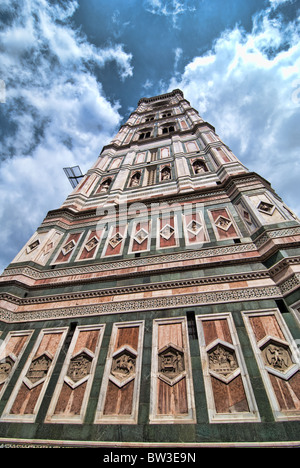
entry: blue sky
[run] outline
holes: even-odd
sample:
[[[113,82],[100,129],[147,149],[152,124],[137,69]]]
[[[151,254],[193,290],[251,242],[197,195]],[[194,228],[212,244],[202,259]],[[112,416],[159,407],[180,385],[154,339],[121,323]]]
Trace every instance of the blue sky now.
[[[179,87],[204,119],[214,125],[218,134],[248,168],[266,178],[291,209],[299,215],[300,169],[299,157],[300,81],[299,0],[86,0],[2,0],[0,4],[0,223],[0,270],[4,269],[40,224],[48,211],[59,207],[72,189],[61,168],[79,164],[84,172],[90,168],[104,145],[110,141],[142,96],[156,95]]]

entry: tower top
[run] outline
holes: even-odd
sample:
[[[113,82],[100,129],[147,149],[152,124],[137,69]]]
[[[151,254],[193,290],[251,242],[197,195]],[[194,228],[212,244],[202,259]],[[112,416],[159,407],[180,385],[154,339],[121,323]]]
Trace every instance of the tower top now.
[[[176,94],[180,94],[183,98],[184,96],[183,92],[179,89],[176,89],[172,91],[171,92],[155,96],[147,98],[148,97],[144,97],[142,98],[138,101],[138,105],[142,103],[143,102],[147,103],[152,102],[157,100],[161,100],[175,96]]]

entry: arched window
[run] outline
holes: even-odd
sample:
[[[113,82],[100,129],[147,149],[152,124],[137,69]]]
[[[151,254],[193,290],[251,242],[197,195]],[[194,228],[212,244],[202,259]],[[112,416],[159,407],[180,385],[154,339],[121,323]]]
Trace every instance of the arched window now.
[[[169,123],[162,126],[162,134],[167,134],[171,133],[175,131],[175,124],[173,123]]]
[[[139,134],[139,138],[137,139],[141,140],[146,138],[150,138],[151,136],[151,129],[147,128],[146,129],[142,129]]]
[[[171,178],[171,169],[167,166],[165,166],[161,171],[161,180],[170,180]]]
[[[194,174],[200,174],[208,171],[206,164],[202,161],[201,160],[197,160],[192,164],[193,168]]]
[[[108,191],[111,184],[112,180],[113,179],[109,178],[107,179],[101,184],[100,189],[99,191],[102,192],[106,192]]]
[[[139,186],[141,177],[141,173],[140,172],[136,172],[131,178],[130,185],[130,187],[134,187]]]

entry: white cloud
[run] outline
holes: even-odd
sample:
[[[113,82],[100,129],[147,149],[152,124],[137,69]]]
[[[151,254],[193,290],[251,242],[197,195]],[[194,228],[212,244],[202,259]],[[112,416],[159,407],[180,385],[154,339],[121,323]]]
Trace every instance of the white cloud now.
[[[162,16],[169,17],[172,19],[173,25],[175,27],[177,27],[177,20],[178,16],[188,11],[195,11],[195,7],[191,6],[189,0],[144,0],[144,4],[145,8],[148,12]]]
[[[2,257],[0,261],[0,271],[7,265],[36,229],[49,209],[58,208],[72,189],[61,168],[79,164],[84,172],[93,164],[103,145],[111,140],[121,121],[118,103],[110,103],[104,95],[101,84],[97,81],[95,72],[111,61],[116,63],[121,81],[132,75],[131,54],[125,53],[123,45],[117,44],[101,49],[90,43],[86,37],[71,26],[71,17],[78,6],[77,1],[69,0],[55,5],[45,0],[13,0],[1,4],[0,8],[4,14],[9,12],[10,23],[3,25],[0,35],[0,56],[1,78],[5,82],[6,100],[1,105],[0,112],[8,125],[0,146],[0,154],[3,159],[0,168],[0,212]]]
[[[300,174],[299,151],[300,86],[299,81],[300,57],[298,18],[288,23],[282,22],[279,14],[271,15],[270,8],[253,17],[253,30],[247,34],[238,27],[224,32],[216,41],[212,50],[204,56],[195,57],[185,68],[179,80],[178,75],[171,81],[169,89],[179,88],[183,90],[185,96],[204,118],[216,127],[217,132],[223,140],[249,169],[257,172],[270,181],[277,192],[290,207],[300,216],[298,201],[300,197],[299,186]]]

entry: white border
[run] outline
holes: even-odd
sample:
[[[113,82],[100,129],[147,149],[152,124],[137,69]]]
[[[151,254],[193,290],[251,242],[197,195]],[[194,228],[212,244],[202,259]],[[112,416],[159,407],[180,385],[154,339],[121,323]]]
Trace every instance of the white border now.
[[[247,311],[242,311],[242,315],[250,340],[253,350],[265,387],[272,409],[275,420],[279,421],[300,420],[300,411],[281,411],[269,376],[268,366],[266,366],[263,360],[262,355],[255,337],[254,332],[250,323],[249,317],[259,316],[274,315],[282,333],[286,341],[289,345],[289,349],[292,355],[292,359],[299,368],[299,351],[298,351],[292,336],[283,318],[279,312],[275,307],[274,309]],[[278,337],[273,337],[275,341],[279,341]]]
[[[138,414],[140,390],[141,369],[143,348],[144,328],[144,321],[138,321],[115,323],[113,325],[108,354],[104,371],[104,376],[102,382],[98,403],[94,421],[95,424],[100,424],[104,423],[109,424],[137,424],[138,420]],[[108,385],[111,374],[112,361],[115,354],[114,350],[117,337],[118,328],[129,328],[131,327],[138,327],[139,329],[138,346],[137,351],[135,379],[133,393],[133,398],[132,411],[130,415],[104,415],[104,409]],[[115,351],[119,352],[121,348]]]
[[[149,424],[196,424],[196,411],[195,407],[194,394],[191,363],[190,352],[187,328],[187,321],[186,317],[173,317],[171,318],[155,319],[153,322],[153,332],[152,355],[151,377],[150,400],[150,407]],[[168,415],[157,414],[158,395],[157,388],[157,382],[159,378],[158,367],[158,326],[160,325],[175,324],[180,322],[182,329],[183,346],[184,352],[185,368],[185,372],[187,399],[188,413],[184,415]]]
[[[94,325],[77,326],[76,328],[63,365],[51,402],[45,419],[45,423],[66,423],[79,424],[83,423],[88,403],[98,357],[100,351],[105,328],[105,324],[98,324]],[[84,349],[75,354],[77,355],[83,351],[84,351],[91,356],[92,362],[89,375],[78,382],[76,386],[78,386],[84,382],[88,381],[85,391],[81,407],[80,414],[71,416],[73,415],[54,414],[57,403],[64,383],[68,383],[68,377],[66,376],[69,366],[71,360],[75,355],[73,357],[73,352],[77,342],[77,340],[81,331],[92,331],[94,330],[99,330],[99,334],[95,350],[94,352]]]
[[[230,312],[215,314],[196,315],[196,319],[199,341],[199,346],[204,378],[205,389],[207,401],[209,419],[210,423],[222,423],[245,422],[260,422],[260,417],[248,374],[246,366],[233,320],[232,316]],[[209,363],[207,351],[207,346],[211,347],[212,344],[206,345],[204,334],[201,321],[213,320],[226,320],[229,328],[232,340],[231,348],[234,348],[239,367],[239,374],[241,376],[247,401],[249,408],[249,412],[233,413],[217,413],[215,403],[214,395],[211,380],[211,374],[209,370]],[[236,378],[237,373],[236,371],[235,376]]]
[[[63,327],[59,328],[42,329],[40,333],[34,347],[29,356],[26,364],[23,369],[21,374],[7,403],[0,420],[2,422],[14,422],[31,423],[35,421],[38,412],[51,377],[64,340],[68,331],[68,327]],[[13,405],[21,387],[26,378],[26,375],[42,340],[46,334],[61,333],[61,337],[54,355],[46,377],[43,381],[41,390],[32,414],[10,414],[10,411]]]

